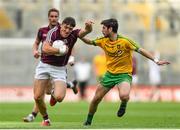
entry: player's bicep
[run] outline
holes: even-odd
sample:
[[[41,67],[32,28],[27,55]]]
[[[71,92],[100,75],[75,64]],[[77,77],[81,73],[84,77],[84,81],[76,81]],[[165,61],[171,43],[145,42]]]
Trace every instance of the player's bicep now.
[[[82,38],[87,35],[87,32],[85,30],[81,29],[78,34],[78,37],[81,38]]]

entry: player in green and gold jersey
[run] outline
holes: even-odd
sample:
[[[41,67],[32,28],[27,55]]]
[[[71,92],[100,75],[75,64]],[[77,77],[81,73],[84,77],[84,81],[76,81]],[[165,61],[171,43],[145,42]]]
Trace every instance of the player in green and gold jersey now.
[[[162,65],[169,64],[169,62],[168,61],[155,59],[149,52],[144,49],[139,47],[135,42],[127,38],[122,36],[117,33],[118,27],[118,23],[116,19],[109,19],[101,21],[102,27],[102,32],[104,36],[100,38],[94,40],[90,40],[86,38],[81,39],[87,44],[98,46],[102,48],[104,50],[106,57],[107,72],[104,75],[97,89],[94,97],[90,104],[89,111],[87,118],[87,119],[84,124],[85,125],[91,125],[92,120],[95,113],[97,109],[98,105],[102,99],[109,90],[115,86],[117,86],[119,92],[119,96],[121,101],[120,107],[117,113],[117,116],[120,117],[124,115],[126,110],[127,103],[129,99],[130,89],[131,91],[132,73],[132,55],[133,51],[135,51],[139,53],[149,59],[153,61],[158,65]]]

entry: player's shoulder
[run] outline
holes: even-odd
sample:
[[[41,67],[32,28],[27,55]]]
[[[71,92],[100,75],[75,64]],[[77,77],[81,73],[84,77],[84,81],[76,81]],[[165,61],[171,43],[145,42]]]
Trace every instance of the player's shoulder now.
[[[130,39],[126,36],[118,34],[118,39],[124,40],[128,40]]]
[[[73,29],[73,30],[70,35],[70,37],[72,37],[76,39],[77,37],[78,39],[79,32],[82,30],[80,29]]]
[[[57,25],[51,28],[51,27],[48,26],[50,25],[40,27],[39,30],[44,30],[49,31],[50,30],[59,29],[60,28],[60,24],[58,23]]]
[[[48,31],[49,29],[49,27],[47,26],[42,26],[44,27],[40,27],[38,30],[42,32],[44,31]]]
[[[58,31],[59,33],[60,27],[61,26],[57,25],[56,26],[50,29],[49,29],[48,33],[51,34],[53,34],[54,35],[55,33],[55,36]]]
[[[76,28],[78,29],[73,29],[72,33],[78,33],[82,30],[80,29]]]
[[[98,37],[94,40],[102,40],[109,39],[103,36],[99,37]]]
[[[133,43],[135,42],[129,38],[129,37],[118,34],[118,39],[128,42]]]

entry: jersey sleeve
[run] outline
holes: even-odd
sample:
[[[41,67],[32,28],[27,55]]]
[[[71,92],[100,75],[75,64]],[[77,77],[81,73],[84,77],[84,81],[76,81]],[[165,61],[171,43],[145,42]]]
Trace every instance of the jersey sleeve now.
[[[40,41],[42,41],[42,30],[41,27],[38,31],[37,35],[37,39]]]
[[[139,44],[127,38],[125,38],[127,41],[126,48],[127,48],[131,50],[138,51],[140,47]]]
[[[93,40],[92,41],[93,45],[96,46],[100,46],[101,48],[102,44],[103,37],[100,38],[97,38]]]
[[[73,30],[72,34],[77,38],[78,38],[80,30],[81,29],[76,29],[74,30]]]

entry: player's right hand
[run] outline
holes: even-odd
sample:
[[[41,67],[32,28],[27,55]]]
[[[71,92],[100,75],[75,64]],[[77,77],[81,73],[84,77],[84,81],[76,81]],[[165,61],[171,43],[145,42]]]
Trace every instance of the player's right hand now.
[[[85,30],[88,30],[86,31],[91,32],[92,30],[92,24],[94,24],[94,22],[90,20],[89,20],[85,22]]]
[[[40,55],[38,51],[36,50],[32,52],[34,53],[33,54],[34,58],[38,59]]]
[[[166,65],[170,64],[170,62],[165,60],[161,60],[155,63],[158,65]]]

